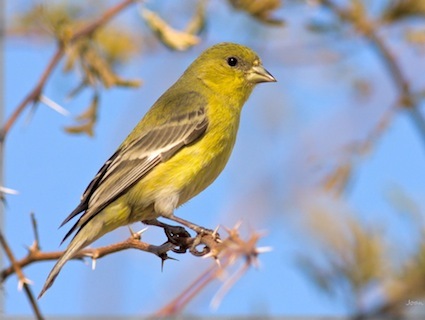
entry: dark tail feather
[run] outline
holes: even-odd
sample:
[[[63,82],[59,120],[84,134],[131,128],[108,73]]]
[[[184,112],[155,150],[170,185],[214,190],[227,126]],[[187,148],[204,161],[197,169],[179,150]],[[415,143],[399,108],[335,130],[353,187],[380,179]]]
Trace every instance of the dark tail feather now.
[[[65,252],[57,262],[49,274],[45,283],[37,299],[41,298],[46,291],[52,284],[66,262],[74,257],[77,252],[91,242],[86,240],[82,233],[78,233],[75,237],[71,242]]]

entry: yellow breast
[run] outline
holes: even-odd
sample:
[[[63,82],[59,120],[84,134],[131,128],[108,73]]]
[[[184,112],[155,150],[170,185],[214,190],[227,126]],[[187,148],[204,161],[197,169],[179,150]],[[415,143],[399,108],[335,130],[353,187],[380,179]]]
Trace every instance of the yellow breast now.
[[[218,176],[224,168],[229,158],[234,145],[239,124],[240,112],[240,107],[238,112],[236,108],[227,107],[216,110],[208,108],[207,113],[209,123],[205,134],[193,143],[183,148],[167,161],[160,164],[156,167],[138,183],[136,187],[131,189],[125,197],[131,207],[135,210],[140,210],[165,199],[176,199],[176,207],[186,202],[209,186]]]

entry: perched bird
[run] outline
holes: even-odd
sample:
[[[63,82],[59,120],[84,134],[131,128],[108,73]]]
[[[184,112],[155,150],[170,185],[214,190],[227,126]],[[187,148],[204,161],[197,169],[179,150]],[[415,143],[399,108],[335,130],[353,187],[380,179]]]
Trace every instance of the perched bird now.
[[[76,255],[78,251],[114,229],[139,221],[150,223],[161,216],[179,222],[199,232],[200,228],[174,215],[174,210],[202,191],[214,181],[223,169],[228,160],[234,145],[238,129],[241,110],[256,84],[263,82],[276,82],[275,78],[262,66],[260,58],[248,47],[232,43],[221,43],[211,47],[205,51],[191,64],[180,78],[160,97],[110,158],[106,161],[85,191],[78,206],[65,220],[62,225],[81,213],[80,218],[66,235],[64,240],[77,231],[64,253],[52,269],[40,294],[39,299],[51,285],[65,263]]]

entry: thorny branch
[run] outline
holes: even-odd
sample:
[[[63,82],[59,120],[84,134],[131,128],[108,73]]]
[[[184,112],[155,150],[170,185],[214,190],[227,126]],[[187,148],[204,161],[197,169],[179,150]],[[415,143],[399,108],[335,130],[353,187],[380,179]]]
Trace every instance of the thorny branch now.
[[[0,157],[3,157],[4,144],[6,137],[10,130],[24,110],[32,103],[37,103],[41,96],[45,85],[47,81],[65,53],[65,48],[64,43],[59,43],[58,47],[56,51],[35,86],[25,97],[12,113],[0,129]],[[124,9],[138,0],[123,0],[123,1],[112,7],[106,11],[97,19],[89,23],[78,30],[72,35],[69,41],[71,43],[86,36],[89,36],[99,28],[106,24],[110,20]],[[38,320],[43,318],[38,306],[20,266],[19,261],[16,261],[14,255],[2,233],[0,233],[0,242],[8,257],[11,262],[13,271],[18,275],[20,283],[23,287]],[[34,248],[38,248],[37,240],[34,247]]]
[[[39,308],[31,289],[29,286],[30,281],[26,278],[21,269],[22,269],[17,260],[16,261],[12,251],[11,251],[10,247],[7,242],[6,238],[4,237],[2,232],[0,230],[0,243],[9,259],[11,263],[11,268],[17,275],[19,279],[19,286],[22,286],[30,302],[32,308],[37,319],[43,319]]]
[[[152,245],[141,241],[138,237],[132,235],[131,237],[121,242],[97,248],[89,248],[81,250],[73,259],[82,259],[86,257],[90,257],[94,261],[112,253],[129,249],[136,249],[152,253],[160,257],[165,260],[166,258],[166,253],[174,248],[173,244],[167,242],[159,246]],[[2,270],[0,274],[0,283],[5,281],[10,275],[17,273],[15,266],[19,267],[19,270],[33,263],[41,261],[54,261],[61,257],[64,251],[59,251],[43,252],[35,243],[29,248],[26,256],[19,260],[16,260],[15,263]]]
[[[257,247],[257,243],[261,236],[259,233],[253,233],[248,240],[241,239],[238,230],[238,225],[230,230],[226,229],[229,235],[227,238],[212,248],[210,253],[205,257],[212,256],[216,259],[216,263],[206,270],[175,298],[169,303],[158,311],[154,316],[161,317],[167,317],[179,314],[190,301],[196,296],[209,284],[215,280],[223,278],[226,274],[226,271],[239,260],[243,259],[243,263],[234,273],[227,277],[222,286],[216,294],[211,303],[212,307],[217,307],[224,296],[242,275],[252,266],[258,266],[257,256],[261,253],[269,251],[269,247]]]
[[[203,257],[213,257],[216,262],[209,268],[184,291],[165,307],[158,311],[157,315],[163,316],[177,314],[205,287],[210,283],[216,279],[221,278],[228,268],[235,264],[236,260],[237,261],[243,258],[244,262],[240,268],[230,276],[217,293],[212,303],[217,306],[220,302],[224,295],[252,265],[257,266],[257,256],[261,253],[269,251],[269,248],[258,248],[257,243],[261,235],[254,232],[248,240],[243,240],[240,236],[238,230],[239,225],[231,229],[226,229],[228,237],[221,240],[213,234],[204,234],[193,237],[184,238],[182,244],[188,245],[196,243],[197,245],[205,245],[210,252]],[[154,254],[160,258],[163,262],[170,258],[167,253],[171,251],[182,253],[180,248],[175,244],[168,241],[161,245],[157,246],[141,241],[141,232],[137,233],[132,233],[130,237],[123,241],[106,246],[95,248],[89,248],[81,250],[73,259],[81,260],[87,257],[91,258],[95,267],[96,260],[113,253],[129,249],[136,249]],[[43,261],[54,261],[61,257],[64,251],[43,252],[40,248],[37,240],[35,240],[32,246],[29,246],[27,255],[20,260],[16,260],[11,255],[11,265],[2,270],[0,274],[0,283],[4,282],[10,275],[17,274],[20,280],[29,291],[28,281],[24,276],[21,269],[33,263]],[[37,230],[34,218],[33,225],[35,237],[37,237]],[[0,237],[0,241],[3,245],[4,238]],[[33,307],[38,308],[34,299]],[[188,250],[193,254],[193,250]]]

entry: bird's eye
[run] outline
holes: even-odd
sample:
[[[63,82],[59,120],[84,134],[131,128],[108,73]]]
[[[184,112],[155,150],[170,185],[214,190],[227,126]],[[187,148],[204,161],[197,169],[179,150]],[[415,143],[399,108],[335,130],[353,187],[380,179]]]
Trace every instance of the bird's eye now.
[[[238,59],[234,57],[229,57],[227,60],[228,65],[232,67],[236,66],[238,63]]]

